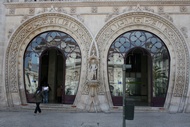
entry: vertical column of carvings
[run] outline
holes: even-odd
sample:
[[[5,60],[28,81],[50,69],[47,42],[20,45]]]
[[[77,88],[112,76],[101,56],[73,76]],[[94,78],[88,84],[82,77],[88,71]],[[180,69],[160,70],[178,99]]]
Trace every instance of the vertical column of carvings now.
[[[178,59],[177,68],[178,72],[177,70],[176,84],[174,92],[174,96],[179,97],[181,97],[183,94],[184,87],[185,81],[185,75],[186,77],[185,73],[186,75],[185,70],[185,66],[183,65],[185,65],[184,61],[185,63],[184,59],[185,55],[184,57],[182,53],[184,51],[180,52],[180,49],[177,54],[178,56],[177,55]]]
[[[186,46],[182,46],[184,45],[181,43],[178,42],[180,41],[175,41],[175,44],[177,52],[177,59],[178,57],[177,66],[177,72],[176,83],[174,91],[174,96],[178,97],[182,97],[182,96],[187,94],[187,90],[185,90],[185,89],[188,84],[189,80],[188,81],[186,77],[188,77],[188,72],[187,70],[188,66],[189,66],[187,62],[189,61],[187,61],[188,55],[189,54],[185,52],[188,52]]]
[[[6,104],[5,99],[6,101],[5,97],[6,99],[6,92],[3,90],[5,89],[4,82],[4,73],[5,75],[4,71],[3,66],[4,68],[4,58],[5,58],[4,54],[6,53],[4,53],[5,49],[4,51],[5,47],[5,30],[4,32],[5,28],[5,8],[3,4],[3,1],[1,1],[0,4],[0,31],[1,29],[0,34],[0,39],[1,37],[0,42],[0,71],[1,69],[0,74],[0,83],[1,81],[0,88],[0,103],[1,101],[0,105],[2,105]]]
[[[3,30],[4,30],[4,22],[5,24],[4,18],[5,20],[4,12],[4,8],[2,4],[0,2],[0,31],[1,29],[0,34],[0,39],[1,37],[0,44],[0,70],[3,70],[3,66],[4,52],[4,38],[5,34]],[[0,71],[0,82],[3,82],[3,76],[4,72],[2,71]],[[2,91],[3,92],[2,90],[3,86],[1,86],[2,85],[4,84],[2,84],[0,86],[0,96]]]
[[[176,69],[171,67],[171,69],[175,69],[176,74],[175,77],[169,77],[176,80],[174,84],[168,84],[174,88],[172,92],[174,97],[181,97],[187,93],[184,91],[188,91],[185,88],[189,81],[186,77],[189,72],[187,69],[188,67],[187,63],[188,61],[188,52],[186,43],[181,35],[178,31],[173,25],[168,23],[165,21],[163,21],[164,26],[163,28],[165,29],[162,29],[165,36],[169,39],[172,44],[173,45],[169,44],[167,45],[168,47],[172,46],[172,50],[174,50],[176,54],[175,57],[177,60],[176,62],[175,60],[176,68]]]
[[[9,71],[8,76],[9,77],[8,80],[9,81],[7,85],[9,85],[9,91],[12,92],[18,92],[17,82],[16,78],[17,80],[17,72],[16,74],[17,70],[16,63],[18,48],[17,46],[18,46],[17,42],[15,42],[11,45],[9,54],[8,59],[8,67]]]
[[[107,88],[106,79],[107,79],[106,75],[107,77],[107,73],[106,70],[108,69],[105,69],[107,65],[106,66],[107,62],[104,61],[107,61],[107,52],[106,52],[109,44],[108,43],[108,38],[110,38],[110,36],[113,32],[110,28],[106,28],[104,27],[99,33],[96,37],[97,46],[99,50],[100,66],[100,81],[101,85],[97,88],[99,89],[97,90],[99,95],[106,94],[108,93],[106,93],[108,89]],[[118,11],[118,8],[114,8],[113,10]]]
[[[188,76],[189,78],[189,55],[186,43],[185,41],[179,32],[174,26],[170,25],[171,26],[167,28],[171,30],[167,32],[167,34],[171,41],[172,42],[174,43],[174,48],[176,52],[176,59],[177,57],[176,66],[177,66],[176,73],[174,89],[173,94],[174,92],[174,97],[179,97],[186,96],[187,94],[189,81]],[[185,6],[180,6],[180,12],[182,13],[186,13],[187,11],[187,7]],[[183,27],[182,31],[185,37],[187,38],[187,36],[185,32],[185,28]]]
[[[190,65],[189,60],[189,55],[188,50],[186,44],[185,46],[185,42],[184,42],[180,45],[181,44],[175,43],[179,45],[177,46],[183,47],[183,45],[182,44],[184,44],[184,45],[185,50],[181,49],[178,54],[179,54],[178,57],[180,62],[178,66],[178,68],[181,68],[181,72],[179,72],[179,77],[178,77],[176,86],[177,86],[175,90],[175,96],[188,96],[187,94],[189,86],[189,63]],[[188,10],[187,6],[180,6],[180,12],[183,13],[187,13],[188,11]],[[186,27],[182,27],[181,30],[184,36],[185,37],[188,38],[187,32],[187,28]],[[184,82],[185,85],[184,86],[185,87],[181,88],[181,85],[183,86],[182,84],[180,83],[183,83],[184,80],[185,81],[187,82]],[[184,54],[180,54],[183,52],[184,52]],[[186,60],[186,63],[183,62]],[[178,92],[178,91],[180,91],[179,95]],[[184,58],[183,59],[183,60],[180,59]],[[182,38],[183,38],[183,37],[179,37]],[[187,66],[184,66],[185,65]],[[183,94],[180,94],[181,93]]]
[[[99,59],[99,75],[100,79],[99,77],[100,84],[97,89],[97,91],[98,95],[102,95],[105,94],[105,88],[104,77],[105,77],[104,73],[104,69],[103,69],[105,65],[103,64],[102,63],[102,57],[101,56],[103,52],[102,53],[100,49],[99,52],[100,55],[99,56],[100,61]]]
[[[18,85],[20,85],[18,80],[19,80],[18,70],[22,70],[23,69],[19,68],[17,64],[20,62],[18,58],[18,52],[20,52],[19,48],[22,43],[24,39],[27,35],[29,31],[26,30],[26,28],[22,28],[18,29],[15,35],[16,36],[13,36],[10,42],[10,48],[8,56],[8,84],[6,85],[9,85],[9,92],[14,93],[20,92],[19,91]]]
[[[98,43],[94,42],[92,47],[90,51],[90,57],[95,55],[96,56],[98,60],[98,64],[97,77],[99,84],[97,88],[97,94],[100,95],[104,94],[105,90],[104,89],[104,84],[102,79],[103,77],[101,75],[103,69],[101,69],[102,67],[100,63],[101,63],[100,60],[101,60],[99,56],[100,55],[98,49],[97,44]]]

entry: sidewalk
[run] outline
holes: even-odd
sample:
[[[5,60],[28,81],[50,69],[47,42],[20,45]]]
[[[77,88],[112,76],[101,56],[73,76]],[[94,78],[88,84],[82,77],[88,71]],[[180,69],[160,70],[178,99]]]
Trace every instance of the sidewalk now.
[[[5,111],[1,110],[0,113],[0,127],[122,127],[122,113],[120,112],[104,113],[89,113],[69,112],[44,110],[43,109],[41,114],[34,115],[33,110],[29,110],[9,111]],[[190,127],[190,113],[182,113],[172,114],[165,112],[135,112],[134,116],[134,120],[126,120],[126,127]]]

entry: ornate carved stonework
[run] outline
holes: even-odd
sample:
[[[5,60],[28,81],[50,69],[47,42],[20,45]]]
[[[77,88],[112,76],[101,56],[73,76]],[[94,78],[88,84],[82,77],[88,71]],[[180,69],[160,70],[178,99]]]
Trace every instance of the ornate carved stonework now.
[[[48,8],[44,8],[38,11],[38,12],[36,13],[41,14],[45,12],[60,12],[66,14],[67,14],[67,10],[66,12],[64,9],[52,6]]]
[[[113,16],[118,14],[114,13],[109,13],[106,17],[105,22],[106,22],[112,18],[113,17],[115,17]]]
[[[100,64],[99,53],[96,41],[93,38],[93,42],[91,43],[91,47],[90,47],[88,59],[87,58],[88,64],[88,69],[87,67],[88,73],[88,77],[85,84],[83,85],[82,94],[85,95],[89,95],[89,94],[91,87],[89,87],[89,84],[94,84],[95,81],[96,83],[96,89],[97,95],[101,95],[105,94],[105,91],[103,83],[102,77],[99,75],[101,70],[100,67],[99,62]],[[95,74],[94,76],[92,75]]]
[[[99,65],[99,61],[97,57],[95,55],[95,50],[94,53],[90,56],[88,61],[89,65],[88,70],[89,68],[88,79],[89,81],[94,80],[98,80],[99,76],[98,75]]]
[[[84,21],[83,17],[79,14],[74,14],[76,15],[71,15],[73,16],[80,20],[81,22],[85,22]]]
[[[169,83],[170,87],[174,87],[174,90],[169,92],[170,93],[174,93],[174,96],[179,97],[183,95],[187,95],[187,89],[185,89],[188,85],[189,84],[189,80],[186,75],[189,75],[189,57],[187,45],[183,37],[180,33],[178,29],[176,29],[172,23],[157,15],[151,13],[145,12],[130,12],[132,13],[127,13],[122,15],[115,18],[109,22],[103,27],[99,33],[96,38],[96,41],[100,50],[100,55],[101,53],[100,59],[105,60],[99,64],[101,65],[105,64],[104,67],[102,65],[104,71],[106,72],[107,66],[106,68],[107,61],[106,56],[109,49],[109,47],[116,38],[124,32],[136,29],[140,29],[152,32],[153,33],[160,37],[166,45],[167,46],[171,56],[171,66],[177,66],[174,68],[172,67],[172,73],[170,78],[170,82],[172,82],[172,79],[176,79],[173,83]],[[106,87],[108,87],[108,81],[105,77],[104,81],[106,82]],[[105,76],[106,77],[108,76],[104,74],[100,74]]]
[[[97,13],[98,11],[97,7],[92,7],[91,10],[92,13]]]
[[[57,12],[70,15],[74,17],[75,17],[81,21],[81,22],[85,22],[84,21],[83,17],[79,14],[76,13],[76,8],[71,8],[70,12],[71,10],[71,13],[70,14],[65,10],[63,8],[51,6],[50,8],[45,8],[42,10],[38,11],[38,14],[42,14],[46,12],[55,12],[56,13]]]
[[[173,22],[173,19],[169,14],[165,13],[161,13],[163,14],[159,14],[163,17],[164,17],[170,21]]]
[[[82,88],[82,94],[85,95],[89,95],[89,90],[88,81],[86,81]]]
[[[67,14],[67,11],[60,7],[59,7],[57,11],[63,13]]]
[[[154,10],[147,6],[141,6],[140,4],[136,4],[138,5],[133,7],[134,6],[129,6],[131,7],[127,10],[130,11],[145,11],[154,12]]]
[[[119,8],[118,7],[114,7],[113,10],[113,12],[108,14],[106,17],[105,22],[106,22],[115,16],[119,14]],[[125,12],[127,10],[122,11]]]
[[[81,51],[83,59],[82,64],[85,66],[81,69],[84,70],[83,68],[87,67],[86,60],[85,60],[87,56],[86,52],[89,52],[90,43],[92,42],[92,38],[90,34],[86,28],[79,22],[73,18],[69,16],[61,14],[55,13],[46,13],[39,15],[32,18],[23,23],[14,33],[11,37],[7,50],[6,55],[6,85],[7,93],[15,93],[19,92],[19,87],[24,88],[22,81],[23,77],[21,76],[23,76],[22,71],[23,73],[23,57],[22,57],[25,51],[25,49],[32,39],[37,35],[43,32],[50,30],[57,30],[65,32],[72,36],[76,41],[81,48]],[[83,71],[81,71],[81,75],[85,77],[86,77],[87,72]],[[80,80],[80,84],[84,84],[84,80]]]
[[[30,15],[34,15],[35,13],[35,8],[29,8],[29,13]]]
[[[9,14],[12,15],[16,14],[15,13],[15,8],[13,8],[9,10]]]
[[[99,85],[99,81],[95,80],[92,80],[88,82],[89,90],[90,93],[89,94],[90,98],[87,103],[88,107],[87,108],[88,111],[93,112],[97,112],[101,111],[99,104],[99,101],[97,93],[97,89]]]
[[[28,15],[24,15],[22,18],[21,23],[25,21],[29,18]]]
[[[8,37],[9,39],[12,34],[14,30],[13,29],[9,29],[8,33]]]
[[[180,6],[180,12],[188,12],[188,10],[186,6]]]
[[[187,27],[182,27],[181,30],[183,34],[187,39],[188,37],[188,31]]]
[[[72,14],[76,13],[76,8],[75,7],[71,7],[70,9],[70,13],[74,13]]]
[[[188,46],[188,28],[179,26],[181,32],[175,27],[174,23],[180,25],[176,15],[189,15],[190,1],[188,0],[182,2],[179,0],[159,0],[145,1],[141,0],[137,1],[130,0],[124,1],[97,1],[99,0],[91,2],[87,1],[83,2],[67,2],[63,3],[63,1],[50,2],[18,3],[5,3],[6,10],[6,20],[13,19],[19,19],[18,22],[15,22],[16,26],[21,25],[14,33],[14,26],[8,26],[10,22],[7,23],[6,35],[10,40],[6,51],[5,79],[6,91],[8,96],[8,100],[13,102],[11,96],[16,93],[20,96],[21,99],[25,98],[24,94],[20,94],[21,89],[24,89],[23,55],[27,46],[33,38],[39,34],[47,31],[56,30],[64,32],[72,36],[78,44],[81,50],[82,62],[80,84],[78,92],[81,96],[76,96],[78,102],[80,101],[80,97],[85,98],[90,95],[97,95],[99,98],[94,98],[93,104],[100,103],[95,101],[99,99],[102,105],[107,104],[112,107],[112,103],[111,96],[108,82],[109,74],[107,67],[107,54],[110,46],[119,35],[131,30],[143,30],[148,31],[158,36],[165,44],[170,54],[170,73],[167,101],[165,104],[172,105],[171,101],[173,97],[175,102],[177,97],[182,98],[189,97],[188,93],[189,87],[189,64],[190,59]],[[93,83],[88,81],[89,69],[89,58],[93,55],[97,57],[98,61],[97,78],[97,82]],[[98,21],[98,27],[94,30],[96,24],[91,24],[89,17],[97,16],[96,20]],[[92,99],[87,102],[84,98],[84,105],[82,100],[82,106],[87,105],[91,106]],[[172,6],[177,9],[172,13]],[[106,17],[104,21],[98,17]],[[22,12],[25,8],[28,11]],[[101,9],[105,6],[106,10]],[[104,95],[105,99],[101,99]],[[105,102],[106,98],[109,102]],[[97,92],[94,94],[94,90]]]
[[[158,6],[158,13],[164,13],[164,7],[162,6]]]
[[[102,1],[96,0],[98,1],[88,2],[90,1],[77,2],[71,1],[73,2],[55,2],[51,2],[45,1],[40,3],[38,2],[28,4],[27,2],[25,3],[16,3],[16,5],[14,1],[14,3],[8,3],[4,4],[9,8],[13,8],[11,7],[18,8],[25,8],[40,7],[45,8],[45,7],[53,5],[54,6],[69,7],[78,6],[82,7],[87,6],[97,6],[95,7],[102,6],[122,6],[124,5],[129,6],[133,6],[138,4],[142,5],[157,6],[161,6],[166,5],[175,6],[181,5],[186,6],[190,5],[190,1],[188,0],[183,0],[183,2],[180,0],[162,0],[157,0],[149,1],[141,0],[143,1],[137,0],[139,1],[132,0],[120,1],[114,0],[116,1]]]
[[[118,14],[119,14],[119,8],[118,7],[114,7],[113,9],[113,13]]]
[[[132,12],[130,11],[135,12],[137,12],[142,11],[142,12],[146,11],[150,12],[154,12],[154,10],[149,8],[148,6],[140,6],[138,3],[137,6],[130,6],[124,9],[122,12],[123,13]],[[115,16],[119,15],[119,8],[115,8],[117,7],[113,8],[113,13],[109,13],[106,17],[105,22],[106,22]]]
[[[99,58],[97,57],[97,53],[95,49],[91,48],[94,49],[90,51],[90,55],[91,54],[88,59],[88,65],[89,63],[88,72],[88,79],[86,83],[87,86],[83,86],[89,89],[87,90],[90,97],[90,98],[87,102],[88,107],[87,110],[89,111],[100,111],[99,103],[98,94],[98,87],[100,86],[99,77]],[[94,107],[94,110],[93,109]]]

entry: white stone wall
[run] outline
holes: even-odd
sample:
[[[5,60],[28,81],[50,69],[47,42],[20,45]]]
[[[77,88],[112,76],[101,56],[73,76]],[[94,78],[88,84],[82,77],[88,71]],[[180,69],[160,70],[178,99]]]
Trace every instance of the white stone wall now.
[[[104,2],[100,3],[98,1],[93,3],[87,2],[76,3],[74,2],[70,3],[68,2],[64,3],[60,2],[48,3],[39,3],[11,4],[6,4],[7,9],[4,11],[4,6],[1,2],[0,7],[0,29],[2,29],[0,32],[0,71],[0,85],[1,89],[0,90],[1,100],[4,100],[0,104],[6,105],[5,80],[5,65],[4,58],[6,51],[9,42],[16,30],[33,17],[37,16],[44,13],[59,13],[70,16],[74,18],[78,21],[82,23],[86,29],[90,32],[93,41],[97,35],[102,29],[108,22],[117,17],[125,13],[134,12],[145,12],[159,16],[159,17],[167,19],[175,28],[179,30],[185,41],[184,43],[187,43],[188,49],[190,49],[189,45],[190,39],[190,3],[178,4],[178,2],[169,2],[169,4],[164,4],[165,1],[160,0],[160,2],[155,0],[156,2],[149,3],[143,0],[141,0],[141,4],[144,1],[143,6],[131,0],[132,1],[128,0],[128,3],[122,2],[110,2]],[[170,85],[169,88],[170,92],[168,93],[168,97],[166,101],[165,107],[167,110],[169,106],[174,104],[174,106],[169,109],[173,112],[181,112],[183,111],[190,112],[190,100],[188,100],[190,93],[188,84],[185,84],[186,93],[180,97],[174,97],[174,90],[176,86]],[[106,110],[113,106],[109,94],[109,89],[107,85],[104,80],[105,80],[103,72],[100,75],[100,81],[103,86],[104,84],[105,91],[104,95],[99,96],[99,100],[101,109]],[[87,96],[79,94],[78,95],[83,98],[77,98],[75,104],[78,103],[80,108],[85,106]],[[23,103],[22,97],[19,97],[20,93],[11,93],[15,97],[12,103],[17,104]],[[97,54],[100,50],[102,45],[98,44],[95,40],[93,44],[97,46]],[[174,65],[170,68],[176,68],[175,64],[179,61],[173,61]],[[81,86],[79,90],[82,91],[83,87]],[[105,68],[106,66],[102,64],[102,68]],[[170,37],[162,38],[166,40]],[[81,80],[86,80],[83,76]],[[173,84],[176,79],[172,79]],[[176,52],[171,55],[175,56]],[[89,52],[85,53],[89,55]],[[189,75],[186,77],[189,79]],[[19,83],[23,85],[23,82]],[[157,2],[158,5],[154,4]],[[162,32],[161,34],[157,36],[161,36]],[[87,43],[92,43],[91,41]],[[100,56],[102,55],[100,51]],[[170,59],[175,59],[174,57]],[[138,26],[135,28],[138,29]],[[187,54],[190,54],[188,51]],[[141,27],[139,24],[139,28]],[[19,85],[15,86],[18,87]]]
[[[4,73],[5,74],[4,72],[5,68],[4,70],[5,64],[4,66],[5,56],[4,58],[5,54],[5,45],[4,47],[5,43],[5,8],[3,4],[4,1],[2,0],[0,0],[0,100],[1,104],[0,102],[0,108],[1,106],[3,107],[7,106],[5,87],[5,82],[4,77],[5,77]]]

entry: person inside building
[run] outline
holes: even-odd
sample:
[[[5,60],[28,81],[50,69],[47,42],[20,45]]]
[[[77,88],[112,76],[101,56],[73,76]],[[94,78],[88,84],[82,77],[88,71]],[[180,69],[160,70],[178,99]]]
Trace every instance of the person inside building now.
[[[62,86],[61,84],[59,87],[58,85],[57,92],[57,102],[60,103],[61,103],[62,97],[62,89],[63,91]]]
[[[48,83],[46,82],[44,82],[43,85],[42,89],[44,97],[43,98],[43,103],[48,103],[49,101],[49,93],[51,90],[51,89]]]

